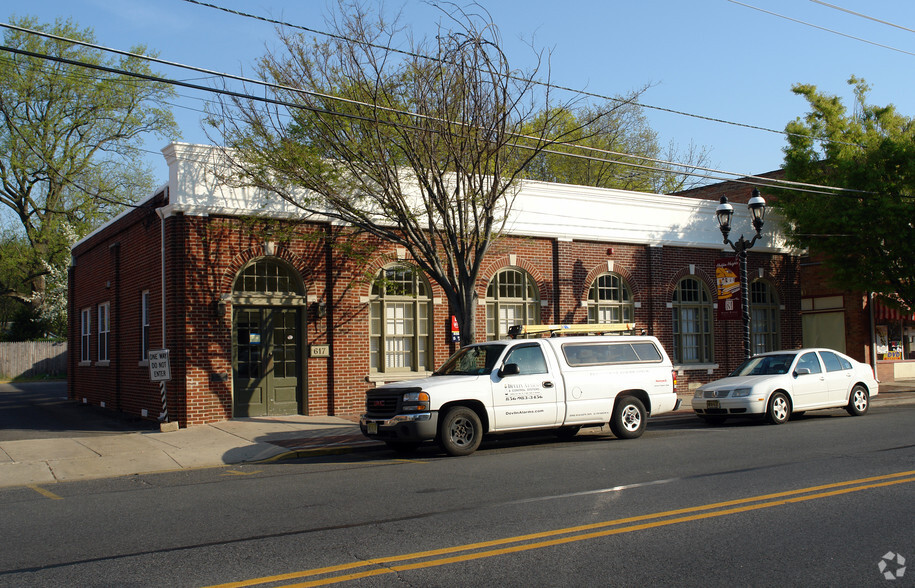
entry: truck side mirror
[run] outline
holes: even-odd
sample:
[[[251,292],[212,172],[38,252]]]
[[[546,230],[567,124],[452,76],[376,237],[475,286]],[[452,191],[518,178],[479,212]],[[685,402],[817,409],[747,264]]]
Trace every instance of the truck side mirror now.
[[[520,374],[520,368],[518,364],[514,363],[510,363],[505,365],[499,370],[498,374],[500,378],[502,377]]]

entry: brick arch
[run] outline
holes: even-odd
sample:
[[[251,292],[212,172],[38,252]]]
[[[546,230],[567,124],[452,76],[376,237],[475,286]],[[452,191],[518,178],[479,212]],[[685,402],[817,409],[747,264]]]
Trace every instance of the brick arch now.
[[[220,291],[224,293],[232,293],[234,282],[241,270],[253,261],[258,259],[272,257],[282,260],[298,273],[306,293],[308,292],[311,273],[303,258],[284,247],[277,246],[273,255],[268,255],[264,244],[236,254],[226,267],[219,279]]]
[[[439,285],[429,278],[429,277],[412,258],[408,259],[397,259],[393,252],[389,252],[376,257],[365,266],[366,271],[366,275],[375,276],[384,268],[395,265],[402,265],[414,268],[422,277],[430,291],[430,296],[435,296]],[[365,280],[361,287],[360,296],[365,297],[371,297],[372,280]]]
[[[606,262],[596,266],[590,270],[584,281],[586,292],[590,291],[590,287],[599,276],[609,273],[614,273],[618,275],[626,281],[630,288],[634,302],[641,291],[641,284],[638,283],[632,273],[624,266],[620,265],[614,260],[614,268],[612,272],[608,270]],[[587,292],[585,296],[587,299]]]
[[[780,280],[778,280],[776,275],[764,268],[762,277],[758,273],[752,278],[747,278],[747,284],[751,284],[756,281],[763,280],[772,287],[772,288],[778,296],[778,304],[784,304],[785,297],[784,288]]]
[[[751,279],[748,279],[748,286],[757,281],[764,281],[775,291],[778,298],[779,305],[784,304],[784,295],[781,284],[776,280],[774,275],[767,271],[766,270],[761,278],[758,274]]]
[[[702,281],[709,290],[713,305],[717,300],[717,282],[715,278],[702,269],[697,267],[694,273],[691,274],[688,267],[681,269],[673,275],[667,285],[666,302],[670,302],[674,292],[680,280],[686,277],[694,277]]]
[[[478,298],[482,300],[485,299],[487,289],[494,276],[501,270],[509,268],[516,268],[521,269],[528,273],[534,280],[538,287],[538,296],[541,301],[545,299],[543,295],[546,284],[545,279],[541,272],[531,263],[524,259],[516,258],[514,264],[510,263],[510,258],[507,254],[491,261],[481,272],[476,286]]]

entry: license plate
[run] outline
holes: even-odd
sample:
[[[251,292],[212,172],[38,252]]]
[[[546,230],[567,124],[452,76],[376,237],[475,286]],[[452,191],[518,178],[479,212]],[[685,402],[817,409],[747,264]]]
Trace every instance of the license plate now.
[[[707,409],[716,409],[720,408],[720,404],[718,400],[708,400],[707,403]]]
[[[375,422],[368,422],[366,425],[368,434],[377,434],[378,432],[378,424]]]

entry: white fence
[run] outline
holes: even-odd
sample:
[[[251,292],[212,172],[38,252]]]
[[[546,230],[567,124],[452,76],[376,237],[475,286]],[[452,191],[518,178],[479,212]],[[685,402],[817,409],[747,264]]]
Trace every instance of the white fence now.
[[[67,373],[67,342],[0,342],[0,378],[6,379],[47,377],[52,378],[65,378]]]

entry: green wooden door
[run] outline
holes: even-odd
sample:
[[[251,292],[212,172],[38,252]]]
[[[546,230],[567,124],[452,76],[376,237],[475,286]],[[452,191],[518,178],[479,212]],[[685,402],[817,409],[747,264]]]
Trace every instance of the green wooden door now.
[[[300,396],[299,389],[301,348],[299,344],[300,339],[299,310],[294,308],[238,307],[233,312],[233,343],[234,413],[235,417],[298,414],[300,410]]]

